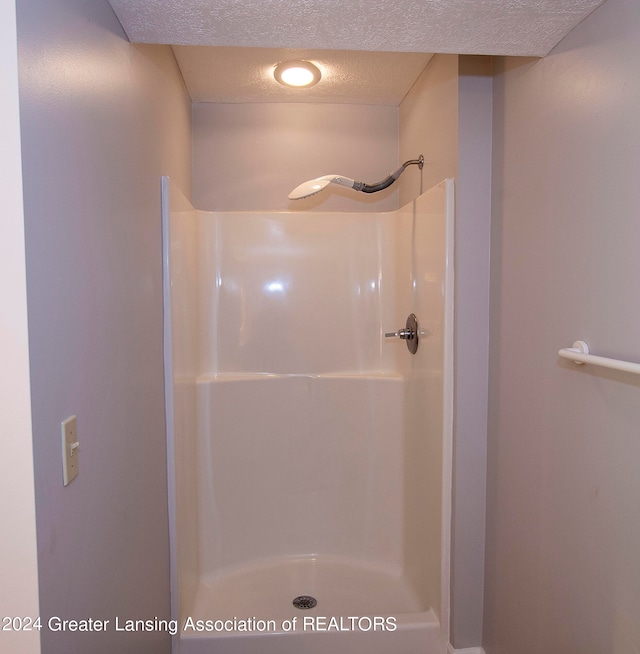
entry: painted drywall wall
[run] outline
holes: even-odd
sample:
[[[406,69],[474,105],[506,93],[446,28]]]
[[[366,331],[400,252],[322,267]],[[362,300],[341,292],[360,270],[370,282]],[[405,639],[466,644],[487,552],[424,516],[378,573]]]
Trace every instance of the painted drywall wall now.
[[[476,647],[482,642],[485,525],[487,419],[489,355],[489,317],[491,209],[492,107],[492,59],[487,57],[460,56],[459,61],[458,102],[458,171],[456,195],[456,243],[455,366],[455,405],[453,469],[454,505],[452,524],[452,642],[457,649]]]
[[[41,617],[111,620],[106,632],[40,632],[44,652],[169,652],[170,636],[161,630],[116,633],[114,620],[169,618],[169,569],[162,349],[162,308],[160,176],[168,173],[183,188],[190,189],[190,102],[169,47],[131,46],[106,0],[19,0],[17,4],[33,430]],[[62,486],[60,422],[72,414],[77,415],[80,475],[66,488]]]
[[[446,177],[454,177],[456,186],[455,319],[455,346],[456,368],[453,470],[452,558],[451,563],[451,642],[458,649],[479,646],[482,638],[482,598],[483,594],[486,444],[488,380],[489,276],[489,245],[491,229],[491,147],[492,81],[491,60],[485,57],[435,55],[400,106],[400,153],[403,160],[422,152],[426,161],[421,179],[407,172],[399,181],[401,205],[408,202]]]
[[[640,84],[640,5],[634,0],[608,0],[580,25],[543,60],[505,60],[496,71],[494,103],[494,211],[492,303],[491,380],[484,646],[487,654],[519,654],[631,652],[640,651],[640,501],[640,381],[627,375],[558,360],[557,350],[583,338],[596,354],[640,362],[639,256]]]
[[[392,210],[398,207],[398,191],[395,185],[376,194],[366,194],[333,185],[322,193],[305,200],[289,201],[287,194],[300,183],[322,175],[339,174],[370,183],[383,179],[398,166],[398,107],[381,106],[310,104],[229,104],[193,103],[194,206],[202,210],[210,210],[380,211]]]
[[[401,162],[416,158],[421,154],[426,158],[421,176],[413,166],[407,170],[399,180],[399,204],[403,206],[444,179],[457,176],[458,110],[458,55],[435,55],[431,60],[403,100],[399,108],[399,149]]]
[[[2,364],[0,375],[0,405],[2,409],[0,440],[4,454],[0,459],[0,522],[2,529],[0,545],[0,616],[19,619],[15,630],[0,630],[0,651],[33,654],[40,652],[40,639],[38,630],[21,630],[21,617],[38,616],[38,587],[35,518],[35,503],[31,429],[24,237],[19,116],[15,7],[12,2],[0,3],[0,93],[0,143],[0,195],[3,199],[3,218],[0,222],[0,260],[3,264],[0,279],[0,360]]]

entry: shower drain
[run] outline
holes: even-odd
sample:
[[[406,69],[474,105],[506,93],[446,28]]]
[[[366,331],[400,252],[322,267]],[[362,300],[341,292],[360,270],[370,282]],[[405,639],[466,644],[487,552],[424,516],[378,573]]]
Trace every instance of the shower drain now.
[[[302,609],[309,609],[313,608],[317,605],[317,601],[313,596],[302,595],[295,598],[292,603],[295,608]]]

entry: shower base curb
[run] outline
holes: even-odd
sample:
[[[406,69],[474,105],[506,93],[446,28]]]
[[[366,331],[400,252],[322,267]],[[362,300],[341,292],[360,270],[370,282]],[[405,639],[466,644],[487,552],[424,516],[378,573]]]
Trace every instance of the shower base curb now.
[[[207,634],[181,635],[179,641],[179,654],[267,654],[298,654],[302,651],[308,654],[387,654],[394,651],[406,654],[444,654],[446,650],[440,639],[440,624],[432,609],[424,613],[395,615],[397,626],[396,631],[348,631],[304,632],[299,630],[291,632],[278,631],[267,633],[218,634],[214,636]]]

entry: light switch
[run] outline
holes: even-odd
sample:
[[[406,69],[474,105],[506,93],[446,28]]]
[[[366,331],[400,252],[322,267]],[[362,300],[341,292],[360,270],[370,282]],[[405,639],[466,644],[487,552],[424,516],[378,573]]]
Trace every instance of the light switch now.
[[[78,463],[78,458],[79,446],[77,432],[77,422],[75,414],[63,421],[61,425],[62,429],[62,448],[63,470],[63,480],[64,486],[67,486],[71,481],[77,477],[79,468]]]

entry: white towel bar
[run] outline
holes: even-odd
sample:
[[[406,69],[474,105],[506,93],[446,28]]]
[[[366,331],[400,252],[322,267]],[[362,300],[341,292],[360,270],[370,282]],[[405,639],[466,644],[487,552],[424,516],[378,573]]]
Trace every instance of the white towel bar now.
[[[584,341],[579,340],[574,342],[571,348],[562,348],[558,353],[560,357],[571,360],[578,365],[590,364],[636,374],[640,374],[640,364],[604,357],[589,354],[589,349],[588,344]]]

